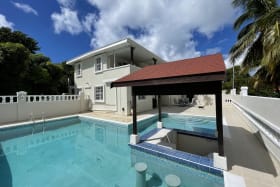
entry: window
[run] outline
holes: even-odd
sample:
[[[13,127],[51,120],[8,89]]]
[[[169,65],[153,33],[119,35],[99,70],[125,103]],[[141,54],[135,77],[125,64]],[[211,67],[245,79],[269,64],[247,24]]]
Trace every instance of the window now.
[[[109,55],[107,61],[107,69],[114,68],[115,64],[114,63],[114,55]]]
[[[77,76],[81,76],[82,74],[81,64],[77,64],[76,69],[76,74]]]
[[[95,72],[97,72],[102,71],[102,67],[101,58],[99,57],[97,58],[96,59],[95,68]]]
[[[146,99],[145,95],[139,95],[138,98],[138,100],[142,100]]]
[[[95,101],[104,102],[104,89],[103,91],[104,87],[102,86],[99,86],[95,87]]]

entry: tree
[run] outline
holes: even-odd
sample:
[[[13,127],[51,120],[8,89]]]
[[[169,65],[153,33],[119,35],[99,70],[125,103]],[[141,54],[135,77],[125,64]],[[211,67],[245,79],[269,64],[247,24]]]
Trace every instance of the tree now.
[[[39,48],[36,40],[19,31],[12,31],[8,28],[0,28],[0,95],[14,95],[16,92],[21,90],[26,91],[30,94],[59,94],[68,92],[68,78],[70,78],[70,82],[73,82],[73,67],[68,65],[64,62],[60,64],[53,64],[49,58],[43,54],[35,53]]]
[[[32,53],[34,53],[40,49],[38,45],[38,42],[32,38],[29,37],[25,34],[19,31],[13,31],[9,28],[5,27],[1,27],[0,30],[0,43],[10,42],[13,43],[19,43],[26,47]]]
[[[278,97],[276,93],[273,90],[273,88],[271,84],[267,84],[267,83],[265,80],[261,81],[259,79],[259,86],[257,87],[254,86],[256,79],[254,76],[250,76],[248,73],[244,72],[240,66],[235,66],[235,83],[237,91],[238,94],[240,91],[241,86],[248,86],[248,94],[251,95],[265,96],[274,97]],[[228,93],[229,93],[232,87],[232,68],[226,70],[226,79],[224,83],[223,84],[223,90],[225,90],[227,94]]]
[[[242,15],[238,17],[234,24],[234,29],[240,30],[236,42],[230,50],[231,60],[234,63],[241,55],[245,54],[245,58],[242,64],[243,71],[248,71],[252,68],[259,67],[259,71],[256,73],[255,80],[255,86],[258,86],[261,81],[265,80],[275,85],[276,91],[278,91],[279,80],[280,50],[279,44],[280,40],[279,32],[280,10],[277,4],[276,0],[233,0],[232,4],[236,7],[241,7],[244,11]]]
[[[250,79],[250,78],[249,74],[241,71],[241,67],[239,66],[235,66],[235,86],[237,90],[237,92],[240,92],[240,87],[242,86],[249,85]],[[233,76],[232,75],[233,71],[231,67],[230,69],[227,69],[226,74],[226,79],[224,83],[223,84],[223,88],[228,94],[230,91],[230,89],[232,89],[232,81]]]
[[[21,44],[17,43],[12,43],[8,42],[6,43],[0,43],[0,73],[1,95],[5,94],[14,93],[23,87],[23,79],[26,75],[26,71],[28,64],[29,57],[30,51],[27,49]]]

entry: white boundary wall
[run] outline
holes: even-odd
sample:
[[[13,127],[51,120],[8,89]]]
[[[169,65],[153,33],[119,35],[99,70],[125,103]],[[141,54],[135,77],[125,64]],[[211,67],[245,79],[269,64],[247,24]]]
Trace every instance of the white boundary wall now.
[[[253,112],[260,117],[269,122],[277,126],[279,129],[280,131],[280,99],[278,98],[261,97],[251,96],[246,96],[234,95],[236,96],[231,96],[233,101],[237,102],[240,105],[248,109]]]
[[[259,132],[261,140],[269,151],[280,161],[280,117],[279,113],[280,109],[280,99],[276,98],[250,96],[230,95],[232,101],[239,110],[249,119],[252,124],[253,129]]]
[[[25,92],[17,92],[17,96],[0,96],[0,124],[19,121],[23,121],[35,119],[39,119],[58,116],[74,114],[84,112],[88,110],[88,100],[84,98],[84,93],[80,93],[79,95],[29,95]]]

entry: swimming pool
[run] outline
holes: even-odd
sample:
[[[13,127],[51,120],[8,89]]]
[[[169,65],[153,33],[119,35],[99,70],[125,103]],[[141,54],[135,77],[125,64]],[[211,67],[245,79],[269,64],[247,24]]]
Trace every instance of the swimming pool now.
[[[0,130],[0,176],[1,186],[10,187],[21,187],[28,186],[33,187],[42,186],[65,187],[74,186],[119,187],[130,187],[135,185],[135,172],[131,162],[136,159],[134,156],[140,154],[141,158],[145,158],[148,165],[148,170],[147,181],[148,186],[163,186],[163,176],[170,172],[177,172],[177,175],[184,178],[184,183],[182,186],[190,185],[193,187],[218,187],[223,186],[223,178],[208,173],[184,166],[174,162],[163,159],[158,159],[154,156],[148,154],[130,150],[128,145],[130,128],[126,125],[94,119],[82,117],[76,117],[63,120],[57,120],[44,123],[25,125],[27,126],[9,128]],[[146,126],[157,119],[155,117],[143,121],[139,123],[139,127]],[[149,174],[149,168],[154,172]]]

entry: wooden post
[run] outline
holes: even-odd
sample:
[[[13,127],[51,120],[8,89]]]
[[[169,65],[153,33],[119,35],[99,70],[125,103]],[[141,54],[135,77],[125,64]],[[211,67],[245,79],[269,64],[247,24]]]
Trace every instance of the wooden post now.
[[[135,90],[132,86],[132,99],[133,115],[133,134],[137,135],[137,118],[136,103],[136,95]]]
[[[130,47],[130,53],[131,65],[134,65],[134,50],[135,48],[134,47]]]
[[[218,148],[219,154],[220,156],[224,156],[223,138],[223,126],[222,105],[222,100],[221,89],[220,90],[216,92],[215,96],[216,108],[216,125],[218,133]],[[221,87],[221,85],[219,86]]]
[[[161,97],[162,96],[158,95],[158,121],[161,122],[162,122],[161,108]]]

